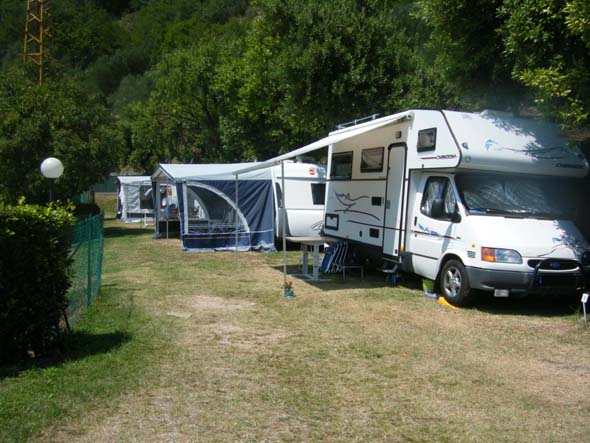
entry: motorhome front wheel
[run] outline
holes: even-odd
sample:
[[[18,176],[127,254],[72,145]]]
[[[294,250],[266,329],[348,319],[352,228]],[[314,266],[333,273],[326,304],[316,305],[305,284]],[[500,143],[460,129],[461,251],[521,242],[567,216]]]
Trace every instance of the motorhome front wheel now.
[[[469,303],[471,290],[464,265],[460,261],[454,260],[450,260],[445,263],[441,272],[439,281],[442,294],[448,302],[456,306],[463,306]]]

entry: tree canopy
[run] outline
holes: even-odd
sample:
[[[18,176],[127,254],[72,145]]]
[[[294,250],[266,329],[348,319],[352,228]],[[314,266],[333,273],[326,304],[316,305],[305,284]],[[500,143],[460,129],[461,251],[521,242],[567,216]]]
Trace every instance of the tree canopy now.
[[[10,201],[22,194],[36,199],[42,187],[37,161],[47,155],[61,155],[70,173],[59,181],[64,190],[82,190],[108,172],[125,167],[150,174],[159,162],[221,162],[264,159],[324,135],[337,124],[374,113],[387,114],[410,108],[436,108],[469,110],[498,109],[557,121],[581,139],[590,139],[590,6],[586,0],[205,0],[66,0],[53,3],[46,83],[40,86],[21,67],[22,36],[26,1],[0,0],[0,193]],[[28,189],[16,183],[27,177]]]

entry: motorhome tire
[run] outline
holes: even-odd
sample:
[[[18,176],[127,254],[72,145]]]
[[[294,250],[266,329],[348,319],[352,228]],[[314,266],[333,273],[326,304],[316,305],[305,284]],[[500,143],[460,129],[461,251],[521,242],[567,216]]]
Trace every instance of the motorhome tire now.
[[[463,306],[467,305],[470,299],[471,288],[470,287],[468,277],[464,265],[458,260],[451,259],[445,263],[440,274],[439,281],[442,294],[446,301],[455,306]]]

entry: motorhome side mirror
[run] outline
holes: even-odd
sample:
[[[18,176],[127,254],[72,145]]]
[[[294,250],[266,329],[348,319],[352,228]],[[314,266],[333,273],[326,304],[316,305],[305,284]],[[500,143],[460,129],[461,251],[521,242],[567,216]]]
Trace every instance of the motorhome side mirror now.
[[[439,198],[433,200],[431,208],[431,217],[436,218],[442,218],[444,215],[444,203],[443,199]]]

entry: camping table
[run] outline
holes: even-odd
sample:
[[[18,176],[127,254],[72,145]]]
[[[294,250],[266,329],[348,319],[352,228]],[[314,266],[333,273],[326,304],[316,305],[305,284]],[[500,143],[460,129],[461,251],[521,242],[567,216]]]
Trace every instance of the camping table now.
[[[286,240],[295,243],[300,243],[302,246],[302,269],[303,273],[302,276],[311,279],[311,281],[320,281],[319,276],[320,261],[319,250],[320,246],[326,243],[331,243],[337,241],[336,239],[325,237],[286,237]],[[308,253],[310,247],[313,248],[313,270],[311,276],[309,273],[309,268]]]

